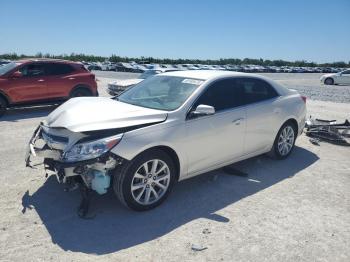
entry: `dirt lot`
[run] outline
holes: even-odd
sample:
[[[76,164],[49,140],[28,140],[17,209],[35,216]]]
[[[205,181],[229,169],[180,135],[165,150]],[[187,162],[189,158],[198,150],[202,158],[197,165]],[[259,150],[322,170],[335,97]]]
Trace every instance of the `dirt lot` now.
[[[45,180],[42,168],[30,169],[24,167],[24,149],[27,140],[37,125],[54,107],[41,107],[13,111],[0,120],[0,135],[2,142],[0,151],[0,261],[212,261],[350,261],[350,148],[323,143],[319,146],[312,145],[303,134],[297,141],[295,151],[285,161],[274,161],[263,155],[234,165],[240,170],[248,173],[248,177],[228,175],[219,170],[179,183],[165,203],[155,210],[139,213],[125,209],[115,198],[112,192],[106,195],[94,197],[91,212],[95,217],[88,220],[79,219],[75,212],[80,199],[78,192],[65,193],[53,176]],[[304,88],[308,93],[308,85],[313,91],[315,99],[328,101],[308,100],[308,113],[316,117],[341,119],[350,118],[350,103],[335,103],[338,98],[323,99],[323,87],[318,84],[318,75],[303,77],[290,74],[287,78],[280,74],[274,74],[278,81]],[[111,76],[103,72],[99,77],[100,93],[105,94],[103,89]],[[349,102],[344,94],[349,94],[350,87],[341,87],[343,91],[332,89],[335,97],[342,97]],[[206,249],[202,251],[192,251],[192,244]],[[128,74],[112,75],[112,77],[135,77]]]

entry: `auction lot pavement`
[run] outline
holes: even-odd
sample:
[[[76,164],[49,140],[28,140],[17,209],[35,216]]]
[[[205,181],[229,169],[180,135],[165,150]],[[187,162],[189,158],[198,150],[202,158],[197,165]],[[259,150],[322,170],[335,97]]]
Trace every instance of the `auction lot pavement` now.
[[[45,178],[40,164],[34,169],[25,168],[24,161],[25,144],[36,126],[55,106],[13,110],[0,120],[0,261],[232,261],[350,261],[350,148],[323,143],[318,146],[312,145],[303,134],[297,141],[295,150],[287,160],[275,161],[265,156],[261,156],[235,164],[236,168],[247,173],[248,177],[232,176],[218,170],[178,183],[169,197],[162,205],[154,210],[140,213],[125,209],[110,192],[106,195],[93,197],[91,209],[92,219],[80,220],[75,213],[80,200],[79,192],[65,193],[54,177]],[[307,102],[308,113],[315,117],[343,120],[350,117],[349,87],[343,86],[324,87],[318,83],[319,74],[267,74],[273,78],[313,98]],[[106,83],[114,78],[134,78],[135,74],[107,72],[97,72],[100,94],[104,95]],[[192,245],[205,249],[201,251],[192,250]]]

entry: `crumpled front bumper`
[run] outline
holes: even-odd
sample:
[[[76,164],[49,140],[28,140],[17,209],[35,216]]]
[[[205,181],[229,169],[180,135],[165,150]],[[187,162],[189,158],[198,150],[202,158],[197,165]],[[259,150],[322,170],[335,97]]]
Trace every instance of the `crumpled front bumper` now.
[[[27,167],[32,167],[32,158],[39,158],[43,159],[44,168],[47,175],[55,175],[59,183],[75,184],[76,183],[83,183],[87,188],[95,190],[97,193],[102,194],[106,193],[110,183],[110,177],[113,171],[117,166],[122,164],[126,160],[109,152],[96,158],[77,162],[65,162],[62,160],[63,150],[58,150],[50,147],[43,137],[43,129],[41,125],[39,125],[33,134],[27,146],[25,161]],[[42,146],[40,147],[36,144],[41,141]]]

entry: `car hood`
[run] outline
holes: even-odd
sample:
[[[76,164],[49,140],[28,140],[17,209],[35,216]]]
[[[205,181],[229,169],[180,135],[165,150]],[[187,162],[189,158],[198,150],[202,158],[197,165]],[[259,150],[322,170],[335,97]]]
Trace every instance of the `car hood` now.
[[[328,73],[330,74],[325,74],[320,77],[323,78],[323,79],[329,77],[333,77],[337,75],[336,73]]]
[[[122,87],[126,87],[134,85],[139,83],[145,79],[127,79],[125,80],[117,80],[109,83],[110,85],[114,85]]]
[[[43,121],[43,124],[51,128],[65,128],[74,132],[83,132],[128,127],[155,123],[165,121],[167,117],[167,112],[159,110],[145,108],[121,102],[105,97],[84,97],[80,98],[73,98],[57,108]]]

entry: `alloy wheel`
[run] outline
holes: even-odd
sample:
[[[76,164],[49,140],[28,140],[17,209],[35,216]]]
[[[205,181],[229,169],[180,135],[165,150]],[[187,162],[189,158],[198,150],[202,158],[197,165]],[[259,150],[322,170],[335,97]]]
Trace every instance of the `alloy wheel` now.
[[[278,139],[278,149],[279,153],[283,156],[286,156],[291,150],[293,146],[295,137],[293,128],[290,126],[286,126],[282,131]]]
[[[159,159],[152,159],[142,164],[137,170],[134,174],[131,184],[131,190],[132,196],[136,202],[142,205],[148,205],[152,204],[161,199],[168,189],[170,181],[170,170],[167,164],[163,161]]]

